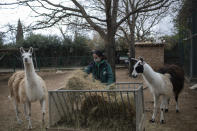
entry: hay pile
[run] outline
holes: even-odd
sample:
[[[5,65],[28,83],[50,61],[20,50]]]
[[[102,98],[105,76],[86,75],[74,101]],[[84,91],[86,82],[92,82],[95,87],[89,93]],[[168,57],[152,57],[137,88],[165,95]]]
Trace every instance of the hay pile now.
[[[94,95],[86,98],[82,104],[81,112],[83,116],[82,123],[83,123],[82,127],[83,126],[94,129],[99,129],[99,128],[107,130],[116,130],[118,129],[127,131],[135,128],[135,107],[133,101],[129,101],[127,100],[127,96],[125,95],[121,96],[123,97],[121,99],[119,94],[118,96],[117,94],[117,98],[111,97],[111,99],[110,101],[106,98],[103,99],[100,95]],[[132,100],[134,98],[130,99]]]
[[[79,101],[75,99],[80,99],[81,100],[80,109],[81,110],[77,111],[78,117],[78,122],[79,127],[87,128],[92,129],[99,129],[100,131],[100,128],[107,130],[118,130],[116,129],[125,130],[129,130],[133,128],[135,128],[135,110],[133,94],[129,94],[128,98],[128,94],[124,93],[116,92],[103,92],[91,93],[87,92],[84,97],[84,94],[76,94],[72,96],[72,101],[69,105],[75,107],[77,105],[72,103],[72,102]],[[93,79],[92,75],[88,75],[84,72],[80,70],[77,70],[70,76],[66,84],[65,89],[74,90],[104,90],[108,89],[112,90],[116,88],[114,83],[111,85],[107,87],[106,85],[97,80],[93,80]],[[65,125],[72,124],[70,123],[66,123],[65,121]],[[80,95],[80,98],[76,98],[79,97]]]
[[[113,84],[107,87],[107,86],[99,81],[94,79],[91,73],[89,76],[88,74],[81,70],[77,70],[73,72],[68,79],[68,80],[65,86],[65,89],[74,90],[101,90],[109,88],[110,89],[115,88],[115,84]]]

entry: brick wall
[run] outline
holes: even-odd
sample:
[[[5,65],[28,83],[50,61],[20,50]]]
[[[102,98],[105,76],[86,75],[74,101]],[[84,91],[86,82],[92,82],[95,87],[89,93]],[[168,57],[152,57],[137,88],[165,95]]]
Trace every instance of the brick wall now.
[[[156,70],[162,66],[164,65],[164,44],[136,44],[135,47],[136,54],[136,58],[140,57],[139,56],[143,57],[146,62],[147,63],[154,69]]]

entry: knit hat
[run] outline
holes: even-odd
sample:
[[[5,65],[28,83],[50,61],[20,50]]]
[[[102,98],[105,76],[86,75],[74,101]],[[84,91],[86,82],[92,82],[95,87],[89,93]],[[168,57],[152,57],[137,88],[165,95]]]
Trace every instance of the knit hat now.
[[[103,52],[99,51],[100,50],[97,50],[93,51],[93,54],[95,54],[99,57],[104,57],[104,56]]]

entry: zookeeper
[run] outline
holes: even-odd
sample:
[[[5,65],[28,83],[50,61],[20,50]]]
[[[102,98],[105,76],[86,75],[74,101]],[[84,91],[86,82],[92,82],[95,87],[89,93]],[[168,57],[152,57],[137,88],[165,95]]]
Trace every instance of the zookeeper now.
[[[94,61],[92,62],[85,68],[85,72],[89,74],[92,73],[94,78],[94,79],[99,80],[103,83],[107,84],[108,85],[112,84],[113,82],[114,84],[114,80],[112,70],[110,65],[107,61],[106,58],[101,51],[97,50],[94,50],[92,54]]]

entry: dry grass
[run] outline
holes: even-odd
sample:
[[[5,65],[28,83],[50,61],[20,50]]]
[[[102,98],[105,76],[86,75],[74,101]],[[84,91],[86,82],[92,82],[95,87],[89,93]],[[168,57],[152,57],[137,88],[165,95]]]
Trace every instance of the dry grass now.
[[[83,101],[81,109],[81,112],[83,116],[84,120],[82,120],[84,125],[83,126],[95,129],[101,128],[101,127],[108,130],[115,130],[119,128],[122,130],[127,130],[133,128],[135,128],[135,109],[133,101],[129,101],[128,103],[127,96],[125,95],[123,95],[121,99],[120,95],[116,95],[116,100],[115,97],[111,97],[110,102],[108,98],[104,97],[104,99],[99,95],[92,95],[94,96],[89,96]]]
[[[88,91],[85,95],[81,95],[80,97],[81,101],[80,106],[80,111],[77,112],[78,118],[78,122],[77,126],[84,128],[95,129],[101,128],[109,130],[117,130],[115,129],[127,130],[133,128],[135,128],[135,108],[134,103],[133,94],[127,94],[118,92],[103,92],[91,93],[91,95]],[[77,70],[72,73],[67,82],[65,86],[65,89],[74,90],[106,90],[110,89],[111,90],[115,89],[115,84],[113,84],[107,87],[106,85],[97,80],[94,80],[92,76],[87,74],[81,70]],[[69,123],[65,122],[62,122],[65,120],[61,120],[61,123],[66,126],[71,125],[71,126],[75,125],[76,121],[73,118],[73,122],[69,121]],[[70,104],[68,103],[69,106],[74,106],[77,96],[76,94],[72,96],[70,96],[72,101]]]
[[[65,89],[76,90],[90,90],[94,89],[95,90],[99,90],[106,89],[106,85],[102,84],[100,81],[93,79],[92,75],[89,75],[81,70],[77,70],[73,72],[68,79],[68,80],[65,86]]]

